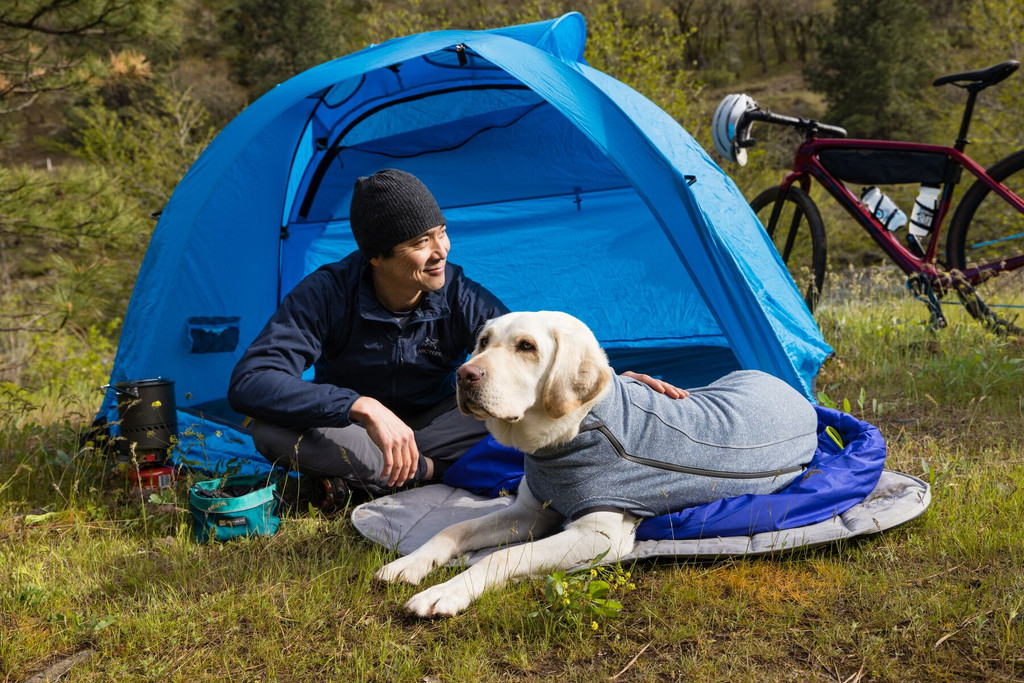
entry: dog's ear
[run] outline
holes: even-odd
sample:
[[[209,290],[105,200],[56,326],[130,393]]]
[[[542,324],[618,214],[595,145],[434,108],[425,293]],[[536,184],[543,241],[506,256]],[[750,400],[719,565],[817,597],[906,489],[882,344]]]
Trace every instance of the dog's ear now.
[[[579,340],[564,332],[556,330],[553,333],[556,349],[547,380],[542,393],[542,404],[546,414],[555,419],[563,417],[583,404],[595,398],[605,387],[611,379],[611,371],[606,356],[594,340]]]

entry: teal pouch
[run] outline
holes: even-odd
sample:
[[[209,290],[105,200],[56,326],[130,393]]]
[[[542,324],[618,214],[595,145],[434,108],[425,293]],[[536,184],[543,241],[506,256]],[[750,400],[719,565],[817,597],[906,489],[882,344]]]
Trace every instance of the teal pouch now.
[[[205,543],[211,540],[224,541],[238,537],[254,535],[270,536],[275,533],[280,523],[280,517],[277,512],[276,484],[268,481],[265,475],[233,476],[195,483],[189,490],[189,503],[195,540],[199,543]]]

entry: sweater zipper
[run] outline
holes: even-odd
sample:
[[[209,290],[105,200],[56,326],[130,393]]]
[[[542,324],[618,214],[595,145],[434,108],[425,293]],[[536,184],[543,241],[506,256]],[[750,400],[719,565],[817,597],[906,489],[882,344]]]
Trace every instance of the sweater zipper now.
[[[598,424],[581,427],[580,432],[596,430],[603,434],[615,450],[620,458],[638,464],[653,467],[658,469],[699,476],[728,479],[757,479],[775,477],[787,474],[799,472],[804,470],[803,466],[792,466],[771,471],[753,472],[737,472],[714,470],[672,464],[640,457],[629,454],[611,432],[604,424]]]

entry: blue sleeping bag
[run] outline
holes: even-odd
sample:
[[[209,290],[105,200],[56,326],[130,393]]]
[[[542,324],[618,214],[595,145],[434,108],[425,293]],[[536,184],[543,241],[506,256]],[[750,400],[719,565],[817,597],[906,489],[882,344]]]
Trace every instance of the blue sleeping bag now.
[[[877,428],[848,414],[815,405],[818,418],[818,448],[805,474],[774,494],[737,496],[643,520],[637,528],[636,540],[674,540],[740,536],[800,527],[824,521],[841,514],[865,499],[875,487],[883,470],[886,454],[885,440]],[[489,436],[467,452],[445,473],[444,484],[496,498],[502,491],[515,492],[524,473],[522,452],[500,445]],[[839,434],[839,442],[825,430],[829,427]]]

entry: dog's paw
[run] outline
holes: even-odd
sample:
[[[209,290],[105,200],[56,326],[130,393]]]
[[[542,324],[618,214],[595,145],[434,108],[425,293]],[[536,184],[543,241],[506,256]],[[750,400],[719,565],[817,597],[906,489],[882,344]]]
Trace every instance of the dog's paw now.
[[[433,567],[432,563],[412,554],[398,559],[386,565],[378,570],[375,575],[378,580],[391,583],[402,582],[414,585],[420,583]]]
[[[453,585],[453,580],[432,587],[414,595],[405,605],[407,611],[419,617],[453,616],[468,607],[472,601],[472,597],[459,585]]]

